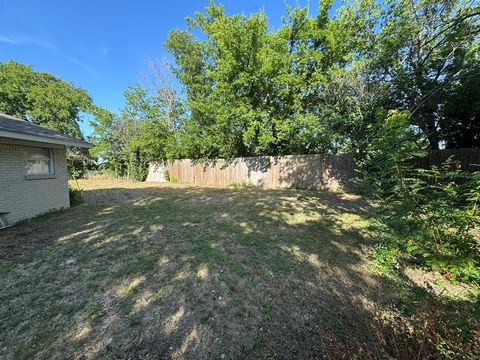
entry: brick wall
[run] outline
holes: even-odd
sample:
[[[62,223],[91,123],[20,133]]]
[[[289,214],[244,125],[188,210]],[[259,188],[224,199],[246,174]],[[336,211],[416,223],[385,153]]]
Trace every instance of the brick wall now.
[[[9,212],[6,216],[7,220],[11,224],[23,219],[29,218],[54,209],[69,208],[67,164],[66,163],[66,152],[65,148],[53,148],[55,168],[55,174],[53,178],[29,180],[26,179],[25,152],[25,146],[21,145],[3,144],[0,139],[0,213],[5,212]]]

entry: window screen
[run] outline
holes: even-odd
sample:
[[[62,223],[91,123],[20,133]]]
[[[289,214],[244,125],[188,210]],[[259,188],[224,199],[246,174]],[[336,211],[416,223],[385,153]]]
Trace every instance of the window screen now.
[[[25,151],[26,171],[26,175],[43,175],[54,174],[54,168],[52,150],[45,148],[36,148],[30,147]]]

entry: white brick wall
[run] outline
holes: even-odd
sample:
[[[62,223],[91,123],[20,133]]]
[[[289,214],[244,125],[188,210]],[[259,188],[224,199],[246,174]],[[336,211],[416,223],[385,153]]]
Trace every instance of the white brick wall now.
[[[6,216],[9,223],[12,224],[20,220],[32,217],[50,210],[65,208],[69,208],[68,183],[68,179],[65,149],[54,149],[55,178],[31,180],[25,179],[26,171],[24,154],[25,150],[25,146],[21,145],[3,144],[0,139],[0,213],[5,212],[9,212]]]

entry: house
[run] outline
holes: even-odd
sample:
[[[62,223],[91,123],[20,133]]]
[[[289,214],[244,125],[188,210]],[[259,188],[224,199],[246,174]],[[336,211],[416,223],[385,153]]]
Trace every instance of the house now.
[[[52,210],[65,208],[69,208],[68,178],[66,156],[66,147],[71,146],[89,148],[90,144],[82,140],[70,137],[64,134],[41,127],[20,119],[0,113],[0,229],[21,220]]]

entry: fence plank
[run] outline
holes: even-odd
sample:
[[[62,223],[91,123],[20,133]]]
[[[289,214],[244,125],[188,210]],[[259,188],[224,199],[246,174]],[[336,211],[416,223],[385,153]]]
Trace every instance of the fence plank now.
[[[427,156],[419,159],[415,159],[414,163],[416,167],[423,168],[429,168],[432,166],[439,166],[451,157],[457,166],[459,166],[461,170],[469,172],[480,171],[480,149],[474,148],[467,148],[465,149],[453,149],[435,150],[431,150]]]
[[[237,158],[227,162],[221,159],[212,159],[204,162],[188,159],[170,161],[166,164],[170,178],[174,177],[180,182],[202,185],[213,185],[226,186],[236,183],[246,183],[254,185],[275,188],[284,188],[291,187],[333,190],[341,188],[348,190],[353,190],[353,179],[355,175],[355,162],[352,154],[343,154],[341,155],[294,155],[278,157],[268,156],[259,157]],[[457,166],[466,171],[480,171],[480,149],[450,149],[430,151],[426,157],[414,160],[415,166],[424,168],[441,165],[445,161],[452,156]],[[159,167],[157,162],[150,165],[150,172],[160,171],[164,167]],[[151,179],[156,178],[153,173]]]
[[[221,159],[214,159],[203,162],[187,159],[168,161],[167,166],[169,175],[175,177],[180,182],[202,185],[213,185],[226,186],[236,183],[244,183],[267,187],[278,188],[292,187],[336,190],[340,187],[347,189],[353,188],[351,181],[354,171],[354,161],[352,155],[295,155],[279,157],[268,156],[260,157],[236,158],[228,162]]]

